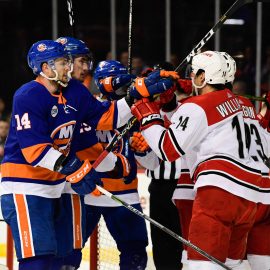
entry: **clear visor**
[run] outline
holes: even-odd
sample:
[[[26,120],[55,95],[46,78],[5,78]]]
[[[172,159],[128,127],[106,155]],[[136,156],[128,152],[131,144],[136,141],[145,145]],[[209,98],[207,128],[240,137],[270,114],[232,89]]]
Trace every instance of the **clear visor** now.
[[[68,67],[70,70],[72,63],[72,62],[70,58],[68,57],[62,57],[64,58],[59,58],[51,60],[50,60],[47,62],[50,67],[54,70],[57,68],[55,67],[62,68]]]

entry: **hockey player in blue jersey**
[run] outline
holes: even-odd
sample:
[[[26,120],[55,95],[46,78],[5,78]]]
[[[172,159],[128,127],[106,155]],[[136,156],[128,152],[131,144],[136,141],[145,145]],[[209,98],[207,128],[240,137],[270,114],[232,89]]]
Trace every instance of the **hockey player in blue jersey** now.
[[[73,60],[73,70],[71,74],[73,78],[83,82],[92,65],[91,62],[91,54],[89,49],[83,41],[76,39],[72,37],[61,37],[56,40],[64,45],[71,56]],[[66,214],[64,219],[65,224],[71,224],[71,228],[74,217],[84,213],[80,212],[80,208],[75,208],[71,202],[73,197],[77,195],[71,194],[69,190],[65,189],[62,199],[65,204]],[[80,246],[77,246],[70,255],[63,258],[62,261],[65,266],[69,265],[70,269],[73,265],[73,267],[78,268],[81,257],[81,251]],[[84,124],[81,129],[78,140],[75,140],[80,142],[81,147],[85,146],[89,144],[89,138],[96,137],[96,132]],[[132,191],[131,197],[135,197],[134,196],[135,187],[137,187],[137,181],[134,181],[134,183],[127,185],[122,182],[124,181],[118,181],[114,185],[114,187],[120,189],[124,187],[125,194]],[[97,223],[98,221],[95,217],[91,217],[86,227],[82,228],[81,231],[85,228],[87,232],[93,230],[92,225]],[[121,80],[121,84],[125,84],[128,82],[131,82],[132,77],[126,74],[126,68],[122,66],[122,70],[126,75],[123,74],[122,79],[125,79],[124,83]],[[134,221],[134,215],[129,213],[125,216],[126,220],[130,216],[131,216],[130,220]],[[71,237],[70,236],[60,239],[60,242],[65,242],[67,247],[67,240]],[[135,173],[136,175],[137,168],[136,164],[132,168],[133,178]],[[90,200],[93,198],[98,202],[104,198],[97,198],[94,196],[91,197],[87,196]],[[122,158],[122,159],[126,159],[125,156],[119,153],[118,156]],[[74,241],[72,246],[76,247],[76,242]],[[134,158],[129,162],[134,163]],[[133,246],[135,247],[130,250],[135,250],[137,246]],[[125,95],[127,93],[122,93],[121,97]],[[110,179],[110,183],[116,180]],[[145,246],[146,241],[145,240],[142,245]],[[105,183],[109,176],[107,175]],[[81,220],[84,220],[83,214]],[[71,236],[75,234],[70,232]],[[60,220],[60,224],[64,221]],[[128,260],[131,256],[127,257]],[[119,72],[117,69],[115,72]],[[104,131],[98,131],[102,133]],[[125,163],[128,163],[127,159]],[[70,208],[73,211],[69,211]],[[76,213],[77,210],[80,213]],[[95,157],[93,155],[93,160]],[[76,225],[76,230],[78,227]],[[145,235],[142,236],[145,238]],[[125,256],[125,252],[123,255]],[[102,68],[106,69],[105,67]],[[145,253],[145,247],[144,250]]]
[[[71,63],[63,45],[51,40],[43,40],[33,44],[28,53],[28,63],[37,77],[19,88],[14,95],[11,126],[5,147],[5,154],[1,169],[2,174],[1,185],[3,193],[1,197],[1,206],[5,221],[11,226],[20,270],[29,269],[51,270],[51,263],[56,253],[57,246],[54,223],[54,217],[57,213],[57,207],[66,180],[71,182],[72,188],[79,194],[91,193],[99,179],[97,172],[91,166],[89,160],[80,161],[71,150],[74,143],[73,136],[81,127],[81,123],[86,123],[94,129],[110,130],[124,124],[131,116],[129,107],[124,99],[114,103],[97,101],[81,83],[75,80],[70,80]],[[111,169],[118,158],[114,154],[107,156],[106,165],[111,162]],[[151,95],[148,91],[145,95]],[[117,113],[121,110],[121,115]]]
[[[85,196],[86,220],[86,232],[87,238],[92,234],[102,215],[110,233],[116,242],[120,255],[120,260],[119,265],[121,270],[131,270],[140,269],[142,270],[146,268],[147,260],[146,246],[148,245],[148,241],[145,221],[114,201],[104,195],[97,197],[90,194]],[[95,70],[94,75],[95,82],[102,95],[102,99],[117,100],[126,95],[126,91],[133,79],[135,79],[133,75],[128,74],[127,68],[117,61],[110,60],[100,62]],[[104,184],[104,188],[126,201],[141,212],[142,210],[139,201],[137,171],[137,166],[134,154],[129,145],[129,135],[125,135],[117,145],[113,151],[123,155],[129,160],[131,171],[128,177],[124,177],[117,182],[109,178],[102,178]],[[103,144],[108,144],[114,134],[122,131],[121,130],[103,131],[97,131],[98,138]]]
[[[36,76],[36,79],[21,86],[16,92],[13,99],[11,126],[5,147],[5,154],[1,169],[2,174],[1,185],[3,193],[1,200],[2,213],[6,222],[11,226],[20,270],[31,269],[50,270],[52,261],[57,251],[54,218],[57,214],[59,200],[66,181],[70,181],[73,189],[80,194],[92,193],[99,178],[97,172],[92,168],[89,160],[80,161],[75,155],[79,150],[74,139],[80,131],[81,124],[85,123],[94,129],[109,130],[123,125],[131,116],[129,106],[123,99],[116,103],[102,102],[97,101],[81,83],[75,80],[70,80],[69,75],[72,67],[66,51],[63,45],[51,40],[44,40],[34,43],[28,53],[28,64]],[[167,87],[160,88],[154,87],[149,91],[135,86],[131,95],[149,96],[161,91],[165,91]],[[106,171],[110,171],[115,165],[117,158],[114,154],[108,156],[102,166],[107,165]],[[169,80],[164,80],[169,85]],[[102,169],[97,166],[96,170]]]
[[[85,235],[84,230],[85,232],[84,196],[75,193],[75,191],[70,188],[70,184],[66,183],[65,188],[61,197],[61,214],[57,220],[56,224],[57,236],[57,240],[59,247],[57,256],[54,261],[53,265],[53,269],[59,269],[60,266],[65,266],[65,269],[78,269],[81,261],[82,255],[81,249],[83,248],[85,242],[81,240]],[[73,67],[71,73],[72,78],[77,80],[82,83],[91,69],[93,64],[90,50],[83,41],[77,39],[72,37],[59,37],[56,41],[64,45],[66,50],[72,59]],[[79,156],[83,158],[86,152],[90,154],[89,159],[92,163],[103,150],[102,144],[97,141],[96,131],[84,122],[81,126],[80,131],[75,138],[76,144],[79,151]],[[117,157],[125,163],[122,164],[128,164],[127,158],[126,160],[124,156],[119,156]],[[125,173],[125,170],[121,170]]]

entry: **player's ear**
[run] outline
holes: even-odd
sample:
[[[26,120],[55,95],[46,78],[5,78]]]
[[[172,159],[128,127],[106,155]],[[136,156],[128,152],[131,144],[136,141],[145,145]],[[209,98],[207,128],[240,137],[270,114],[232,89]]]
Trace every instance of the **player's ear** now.
[[[45,62],[41,64],[41,69],[43,73],[47,74],[47,72],[51,69],[48,64],[49,63]]]
[[[196,74],[195,77],[201,81],[203,83],[205,80],[205,72],[202,70]]]

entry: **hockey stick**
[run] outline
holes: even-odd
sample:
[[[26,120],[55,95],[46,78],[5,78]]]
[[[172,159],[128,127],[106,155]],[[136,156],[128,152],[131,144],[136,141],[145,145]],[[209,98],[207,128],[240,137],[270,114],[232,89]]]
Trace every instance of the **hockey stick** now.
[[[263,97],[259,97],[250,95],[242,94],[244,95],[237,95],[236,93],[236,96],[244,97],[250,99],[250,100],[261,101],[267,102],[267,99]]]
[[[137,118],[133,116],[134,117],[130,118],[124,129],[118,134],[116,132],[112,139],[109,143],[105,148],[105,149],[99,156],[95,161],[92,166],[95,168],[102,162],[109,153],[110,152],[111,152],[113,148],[118,142],[131,128],[137,120]]]
[[[74,21],[74,17],[73,8],[72,0],[67,0],[67,5],[69,16],[69,23],[71,27],[72,37],[76,36],[75,35]]]
[[[212,28],[203,38],[194,48],[188,56],[176,67],[175,71],[177,71],[185,64],[189,63],[191,59],[206,43],[224,24],[224,23],[227,19],[229,17],[237,10],[244,5],[249,3],[266,2],[270,2],[270,0],[237,0],[226,12],[220,19]]]
[[[166,233],[173,237],[177,240],[188,246],[203,256],[227,270],[231,270],[231,268],[230,268],[223,263],[207,253],[198,247],[193,244],[172,231],[166,227],[165,227],[142,212],[138,210],[132,206],[111,193],[100,186],[96,186],[98,190],[107,196],[123,206],[137,215],[146,220]]]
[[[130,0],[129,3],[130,3],[129,10],[129,28],[128,45],[128,73],[131,74],[132,68],[132,50],[131,52],[132,46],[132,21],[133,5],[133,0]]]

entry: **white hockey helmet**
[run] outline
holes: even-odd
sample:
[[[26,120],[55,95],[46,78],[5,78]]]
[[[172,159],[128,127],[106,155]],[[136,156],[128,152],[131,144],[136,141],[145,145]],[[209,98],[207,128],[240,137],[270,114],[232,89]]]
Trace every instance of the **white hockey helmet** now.
[[[227,70],[225,78],[226,83],[231,83],[233,82],[235,78],[236,68],[236,63],[235,61],[228,53],[224,52],[220,52],[220,53],[224,58],[226,62]]]
[[[225,59],[220,53],[212,51],[206,51],[196,55],[193,57],[191,67],[192,65],[192,72],[196,75],[199,70],[203,70],[205,73],[205,83],[210,84],[225,84],[226,68],[226,64]]]

